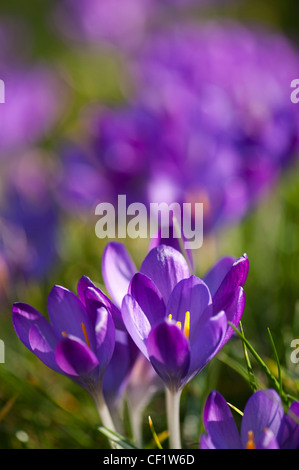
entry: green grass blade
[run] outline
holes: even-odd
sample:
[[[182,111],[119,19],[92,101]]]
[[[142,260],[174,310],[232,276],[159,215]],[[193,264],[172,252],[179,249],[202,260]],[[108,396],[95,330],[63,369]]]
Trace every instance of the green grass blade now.
[[[280,363],[276,347],[274,342],[273,337],[269,328],[268,327],[268,332],[273,350],[275,358],[277,364],[278,374],[278,379],[280,390],[280,395],[283,391],[282,380],[282,376]]]
[[[289,397],[285,394],[283,390],[281,390],[280,384],[276,378],[272,373],[266,364],[259,355],[251,344],[246,338],[233,324],[229,322],[230,326],[233,328],[236,333],[246,345],[246,346],[253,356],[263,371],[264,371],[272,385],[280,395],[283,401],[289,406],[290,402]]]
[[[113,442],[124,449],[135,450],[139,448],[134,445],[134,444],[127,439],[116,432],[110,430],[103,426],[99,426],[98,429],[104,436],[108,438],[109,441]]]

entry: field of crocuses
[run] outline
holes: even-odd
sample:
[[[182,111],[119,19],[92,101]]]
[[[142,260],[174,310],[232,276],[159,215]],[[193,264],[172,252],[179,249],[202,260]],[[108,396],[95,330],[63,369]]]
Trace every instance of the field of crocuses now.
[[[0,449],[105,449],[117,456],[120,450],[174,451],[199,452],[209,449],[299,449],[299,27],[295,1],[235,0],[57,0],[50,1],[1,2],[0,13]]]

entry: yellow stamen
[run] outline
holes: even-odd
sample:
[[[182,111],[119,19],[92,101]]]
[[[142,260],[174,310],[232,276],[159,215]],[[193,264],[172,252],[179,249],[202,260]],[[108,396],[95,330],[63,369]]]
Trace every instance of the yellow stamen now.
[[[169,314],[168,317],[169,321],[173,320],[172,319],[172,314]]]
[[[180,321],[177,321],[176,324],[177,325],[179,329],[181,329],[182,325]]]
[[[82,322],[80,326],[81,326],[84,336],[87,346],[90,348],[90,344],[86,329],[85,324]]]
[[[248,434],[248,440],[246,445],[246,449],[256,449],[255,443],[254,440],[254,435],[252,431],[249,431]]]
[[[67,337],[67,333],[64,331],[63,330],[62,335],[63,337]]]
[[[190,311],[187,311],[185,314],[184,329],[184,333],[187,339],[189,338],[190,330]]]

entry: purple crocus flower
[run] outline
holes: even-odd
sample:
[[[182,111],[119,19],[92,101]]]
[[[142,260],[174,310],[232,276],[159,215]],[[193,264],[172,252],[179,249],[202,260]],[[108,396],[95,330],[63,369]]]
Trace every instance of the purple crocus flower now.
[[[135,274],[130,284],[129,291],[122,300],[122,316],[126,328],[140,350],[151,363],[170,391],[178,391],[208,363],[231,336],[233,331],[228,325],[228,320],[237,326],[242,316],[245,304],[245,296],[243,288],[248,272],[248,259],[246,255],[234,261],[230,258],[221,259],[205,278],[206,282],[190,273],[187,262],[181,253],[170,246],[159,245],[148,253],[141,266],[140,271]]]
[[[299,402],[292,403],[286,414],[277,391],[270,389],[256,391],[247,401],[241,423],[240,434],[230,409],[227,403],[221,394],[216,391],[212,391],[208,397],[204,408],[203,417],[204,424],[207,434],[202,436],[199,445],[201,449],[294,449],[299,448]]]
[[[91,287],[86,288],[86,278],[81,278],[78,284],[79,297],[66,288],[55,285],[48,296],[47,307],[50,321],[48,322],[42,314],[30,305],[20,302],[14,303],[12,311],[13,326],[20,339],[25,345],[32,352],[46,365],[53,370],[67,376],[87,391],[94,400],[104,425],[114,431],[115,427],[104,399],[102,389],[105,372],[112,358],[115,345],[115,328],[111,310],[107,306],[103,306],[101,297],[96,290]]]
[[[48,297],[47,305],[50,323],[46,320],[44,316],[30,305],[18,302],[13,304],[13,323],[16,333],[24,344],[44,363],[50,368],[71,378],[92,394],[94,394],[97,388],[102,381],[104,372],[111,359],[115,342],[115,328],[110,311],[99,302],[95,300],[96,294],[91,288],[87,288],[82,297],[82,280],[80,280],[78,286],[80,298],[66,288],[59,286],[54,286]]]

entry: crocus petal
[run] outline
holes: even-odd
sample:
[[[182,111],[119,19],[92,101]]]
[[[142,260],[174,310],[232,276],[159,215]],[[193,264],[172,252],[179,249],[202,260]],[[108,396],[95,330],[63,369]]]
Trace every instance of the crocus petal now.
[[[57,337],[49,325],[45,329],[44,325],[42,329],[36,324],[30,328],[29,335],[29,339],[32,352],[47,366],[53,370],[61,373],[61,371],[56,362],[55,355],[55,348],[59,341]]]
[[[156,285],[161,293],[166,305],[170,295],[176,284],[181,280],[190,277],[188,265],[184,257],[180,252],[169,246],[163,245],[159,245],[148,253],[141,266],[140,272],[148,276]]]
[[[84,306],[85,304],[85,292],[87,288],[95,288],[95,286],[93,282],[86,276],[82,276],[79,280],[77,286],[77,290],[79,298],[83,304]]]
[[[180,238],[177,236],[175,236],[175,228],[172,223],[169,226],[169,234],[166,230],[167,237],[163,237],[164,233],[160,228],[157,233],[150,241],[149,247],[149,251],[156,247],[160,245],[167,245],[172,247],[178,251],[181,251]],[[186,256],[188,257],[188,261],[190,266],[193,271],[194,265],[193,253],[191,249],[185,249]],[[182,233],[182,242],[184,243],[185,239]]]
[[[125,327],[121,316],[121,312],[101,290],[95,287],[87,287],[84,292],[84,301],[86,308],[86,310],[90,318],[93,325],[95,324],[97,313],[97,309],[101,307],[105,307],[112,316],[115,327],[124,331]]]
[[[223,345],[223,343],[227,329],[227,321],[225,313],[223,311],[209,318],[204,322],[199,322],[201,323],[196,334],[193,335],[193,340],[190,344],[191,351],[190,355],[191,359],[188,374],[188,381],[204,368],[207,363],[212,359]],[[202,318],[206,317],[205,312]]]
[[[101,370],[105,370],[111,359],[114,351],[115,343],[115,328],[112,317],[105,307],[102,307],[97,310],[97,315],[95,327],[95,332],[96,344],[95,351],[99,362],[99,366]]]
[[[160,293],[158,289],[151,279],[145,275],[140,273],[136,273],[132,279],[131,284],[130,282],[129,292],[134,298],[140,306],[142,310],[148,319],[151,326],[153,326],[165,318],[165,314],[166,308],[164,302]]]
[[[98,366],[98,360],[96,356],[87,345],[83,343],[80,339],[72,337],[65,337],[58,344],[55,351],[56,362],[64,373],[71,376],[84,378],[88,376],[90,372]]]
[[[124,245],[118,242],[111,242],[107,244],[103,253],[102,262],[102,273],[105,285],[110,295],[118,307],[121,307],[122,300],[128,290],[129,284],[133,276],[138,271],[132,259],[126,249]]]
[[[169,389],[174,391],[179,390],[183,379],[188,371],[190,356],[189,344],[185,336],[181,331],[176,324],[164,321],[151,330],[146,342],[149,358],[154,368],[165,384]]]
[[[166,317],[172,314],[172,318],[184,325],[185,315],[188,310],[190,313],[190,331],[193,332],[202,314],[212,302],[211,296],[208,288],[204,282],[193,274],[191,277],[181,280],[174,288],[169,298],[166,311]]]
[[[82,323],[84,324],[89,341],[92,348],[95,346],[94,329],[89,319],[83,304],[74,293],[63,287],[55,285],[52,289],[48,297],[47,306],[50,320],[58,336],[62,335],[64,333],[75,336],[85,341],[85,337],[82,328]]]
[[[299,402],[293,402],[290,407],[288,411],[285,415],[282,422],[277,438],[281,449],[299,449]]]
[[[247,278],[249,267],[249,263],[247,255],[244,254],[243,256],[237,259],[228,272],[224,278],[216,292],[213,297],[214,312],[216,313],[221,310],[225,310],[230,303],[232,295],[234,295],[235,291],[239,286],[243,286]]]
[[[128,332],[135,343],[142,353],[148,358],[147,347],[146,349],[145,341],[147,338],[151,329],[151,326],[146,316],[137,302],[129,293],[124,297],[121,310],[123,321]]]
[[[212,296],[215,294],[226,275],[229,271],[236,260],[236,258],[230,256],[226,256],[219,260],[209,271],[204,278],[204,282],[206,283],[210,290]]]
[[[22,303],[15,303],[13,306],[12,315],[13,323],[16,333],[25,346],[30,350],[46,365],[52,369],[61,372],[56,363],[54,352],[56,346],[59,340],[53,329],[47,320],[38,311],[28,304]]]
[[[283,407],[279,396],[276,391],[269,389],[267,390],[259,390],[251,396],[247,402],[244,410],[244,414],[241,425],[241,438],[243,446],[245,448],[248,438],[248,432],[252,430],[255,442],[259,441],[265,428],[270,429],[276,438],[284,415]]]
[[[204,409],[203,418],[205,428],[209,436],[210,440],[217,449],[239,449],[241,446],[241,442],[237,427],[229,407],[221,394],[216,391],[212,391],[206,401]]]
[[[206,435],[202,435],[199,442],[199,449],[215,449],[215,447],[211,440],[210,436]]]
[[[227,321],[231,323],[236,327],[238,326],[242,317],[244,311],[246,299],[245,293],[242,287],[239,287],[234,294],[231,299],[231,303],[227,307],[225,311],[226,317],[227,317]],[[228,327],[224,341],[225,344],[230,338],[234,332],[233,328],[229,325]]]
[[[113,355],[105,371],[103,382],[103,391],[106,403],[111,407],[115,406],[120,399],[128,382],[132,368],[136,361],[139,354],[140,354],[138,349],[129,336],[125,331],[116,330],[115,346]]]
[[[273,433],[270,429],[265,429],[263,432],[261,437],[256,445],[256,449],[266,449],[271,450],[280,448],[276,438],[275,437]]]

